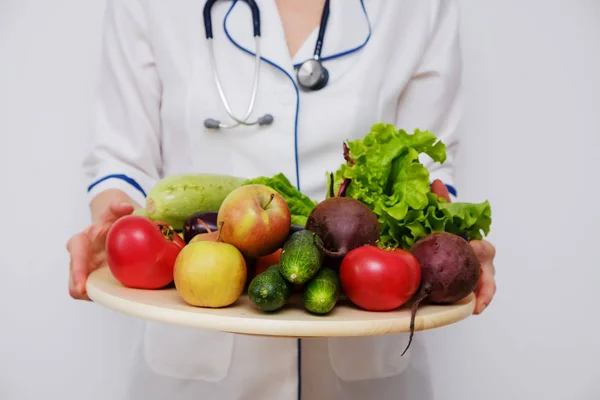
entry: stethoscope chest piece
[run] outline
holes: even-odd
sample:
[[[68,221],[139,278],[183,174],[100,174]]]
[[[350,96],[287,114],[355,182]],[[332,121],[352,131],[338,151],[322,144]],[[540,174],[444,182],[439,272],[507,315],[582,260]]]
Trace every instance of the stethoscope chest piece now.
[[[327,85],[329,78],[329,72],[323,65],[321,61],[321,52],[323,45],[324,36],[329,15],[329,7],[330,0],[325,0],[325,2],[320,24],[319,31],[315,47],[313,58],[302,63],[298,68],[296,73],[299,86],[306,90],[314,91],[322,89]]]
[[[302,88],[308,90],[319,90],[326,86],[329,78],[329,74],[328,71],[318,59],[310,59],[301,64],[301,65],[297,70],[297,81]]]

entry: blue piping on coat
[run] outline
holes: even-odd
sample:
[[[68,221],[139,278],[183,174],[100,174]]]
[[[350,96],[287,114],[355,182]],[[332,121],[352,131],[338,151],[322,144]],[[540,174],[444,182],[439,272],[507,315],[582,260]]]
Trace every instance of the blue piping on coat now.
[[[97,185],[106,180],[111,179],[119,179],[125,181],[139,191],[140,191],[143,196],[146,197],[146,193],[139,183],[135,180],[126,175],[122,174],[111,174],[113,175],[108,175],[101,178],[97,180],[90,185],[87,190],[89,192]]]
[[[457,197],[457,192],[455,188],[452,185],[446,184],[445,185],[450,193],[455,197]]]
[[[299,90],[294,78],[281,67],[275,63],[261,56],[261,60],[276,68],[285,74],[290,80],[294,86],[296,94],[296,105],[294,127],[294,144],[295,162],[297,189],[301,191],[299,167],[298,142],[298,128],[299,106],[300,101]],[[341,57],[350,54],[359,50],[367,44],[371,36],[371,26],[367,12],[364,4],[364,0],[360,0],[362,8],[368,23],[369,33],[364,43],[354,48],[344,52],[321,58],[322,62]],[[226,35],[229,40],[233,44],[239,49],[250,55],[255,56],[253,52],[243,47],[232,38],[227,29],[227,20],[231,12],[239,0],[233,0],[232,4],[225,16],[223,23],[223,27]],[[301,375],[302,360],[301,356],[302,350],[302,343],[301,339],[297,339],[298,353],[298,400],[302,400],[302,394],[301,390],[302,386]],[[296,64],[293,68],[297,68],[300,64]]]

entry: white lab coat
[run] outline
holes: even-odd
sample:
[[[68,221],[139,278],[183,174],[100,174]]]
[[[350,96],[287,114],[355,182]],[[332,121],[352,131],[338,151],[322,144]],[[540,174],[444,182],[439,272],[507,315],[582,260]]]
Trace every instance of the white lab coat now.
[[[278,13],[274,0],[258,0],[262,27],[262,54],[271,64],[263,63],[254,117],[268,113],[275,117],[272,126],[215,131],[206,129],[203,122],[208,117],[231,123],[216,91],[204,36],[203,0],[108,0],[105,27],[104,52],[95,118],[93,146],[83,165],[90,181],[89,198],[108,188],[119,188],[143,205],[144,195],[161,176],[185,172],[208,172],[250,177],[283,173],[305,193],[318,200],[325,195],[325,174],[343,164],[342,141],[365,136],[374,122],[387,122],[411,131],[415,128],[430,129],[449,146],[447,163],[441,166],[424,157],[432,176],[453,185],[452,170],[457,141],[456,130],[461,108],[461,68],[458,37],[458,11],[454,0],[331,0],[330,18],[323,47],[323,57],[341,55],[324,63],[330,74],[329,84],[322,90],[309,93],[297,89],[293,65],[312,57],[318,28],[312,33],[292,60],[289,55]],[[402,375],[410,360],[410,353],[400,356],[407,343],[407,334],[368,338],[328,338],[304,340],[255,337],[183,328],[147,322],[136,359],[125,382],[127,389],[120,400],[181,400],[204,399],[235,400],[348,400],[403,400],[407,382]],[[253,80],[253,57],[240,49],[254,50],[250,12],[245,2],[218,1],[213,9],[214,46],[219,73],[232,108],[240,117],[245,113]],[[412,348],[418,346],[418,333]]]

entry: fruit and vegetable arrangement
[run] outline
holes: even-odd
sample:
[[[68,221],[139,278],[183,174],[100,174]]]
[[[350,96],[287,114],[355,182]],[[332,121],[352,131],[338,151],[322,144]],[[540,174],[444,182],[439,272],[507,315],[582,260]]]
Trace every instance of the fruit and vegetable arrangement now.
[[[334,311],[343,296],[359,309],[374,312],[395,310],[411,302],[411,339],[417,309],[421,303],[448,304],[459,301],[474,291],[480,276],[480,265],[468,240],[484,238],[489,232],[491,223],[490,203],[451,203],[431,192],[430,174],[419,158],[424,154],[440,164],[446,160],[446,147],[432,132],[417,130],[410,134],[391,125],[375,124],[364,138],[344,143],[341,149],[345,161],[336,171],[328,172],[324,200],[317,202],[297,190],[283,174],[250,178],[208,174],[183,174],[164,177],[148,192],[146,207],[116,221],[108,233],[106,247],[108,265],[114,277],[128,288],[154,290],[174,286],[184,302],[195,307],[218,308],[231,306],[246,292],[251,303],[259,312],[274,313],[286,308],[295,292],[308,313],[324,317]]]

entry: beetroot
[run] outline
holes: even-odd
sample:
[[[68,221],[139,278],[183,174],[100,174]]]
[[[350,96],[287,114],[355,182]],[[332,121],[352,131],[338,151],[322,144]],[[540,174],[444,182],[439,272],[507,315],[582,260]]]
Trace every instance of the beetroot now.
[[[481,273],[481,266],[471,245],[462,237],[446,232],[435,232],[415,242],[410,251],[417,259],[421,267],[422,275],[421,285],[411,311],[410,337],[409,342],[403,354],[407,351],[410,346],[414,332],[414,321],[419,304],[425,300],[435,304],[448,304],[456,302],[466,297],[476,289]]]
[[[353,249],[364,245],[374,245],[378,242],[380,235],[380,229],[376,214],[362,202],[356,199],[344,197],[346,189],[351,182],[347,179],[343,182],[336,197],[334,191],[334,176],[330,173],[330,197],[320,203],[312,210],[307,219],[305,229],[315,233],[320,237],[323,243],[315,243],[325,254],[323,264],[335,269],[338,269],[344,256]],[[344,143],[344,155],[348,162],[352,162],[346,145]]]
[[[322,239],[323,244],[316,243],[325,254],[335,260],[339,260],[354,248],[365,245],[375,245],[380,235],[379,225],[376,215],[365,205],[360,201],[352,198],[340,197],[330,197],[317,205],[311,212],[307,220],[306,229],[315,233]]]

